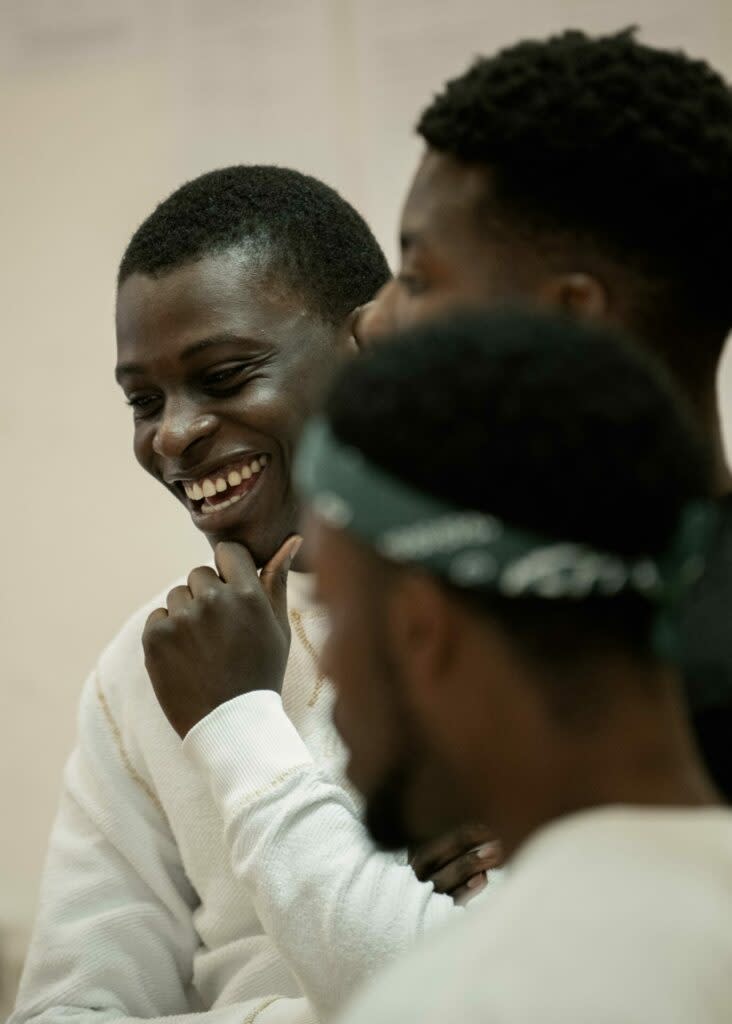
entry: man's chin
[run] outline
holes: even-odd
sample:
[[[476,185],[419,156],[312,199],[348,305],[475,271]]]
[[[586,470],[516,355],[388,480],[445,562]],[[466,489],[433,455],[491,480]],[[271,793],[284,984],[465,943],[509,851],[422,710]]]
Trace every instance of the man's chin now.
[[[281,542],[278,542],[270,536],[263,535],[256,530],[246,525],[229,530],[212,532],[202,530],[212,548],[222,542],[231,542],[239,544],[248,550],[254,561],[257,569],[261,569],[274,555],[290,533],[283,533]]]
[[[365,824],[375,844],[385,851],[400,850],[419,843],[421,839],[415,836],[407,823],[405,811],[405,801],[409,772],[406,766],[400,766],[390,772],[386,778],[366,799]]]

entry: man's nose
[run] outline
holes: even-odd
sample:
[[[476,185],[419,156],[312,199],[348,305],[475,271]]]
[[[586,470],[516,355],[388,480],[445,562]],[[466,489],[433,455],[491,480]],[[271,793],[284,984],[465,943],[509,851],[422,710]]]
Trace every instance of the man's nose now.
[[[353,328],[353,335],[359,347],[364,348],[396,329],[394,310],[396,295],[396,284],[392,279],[382,287],[372,301],[357,308],[354,313]]]
[[[153,448],[157,455],[168,458],[179,458],[189,448],[198,441],[214,434],[218,426],[218,419],[215,414],[200,411],[186,403],[169,401],[166,405],[164,414],[156,430],[153,440]]]

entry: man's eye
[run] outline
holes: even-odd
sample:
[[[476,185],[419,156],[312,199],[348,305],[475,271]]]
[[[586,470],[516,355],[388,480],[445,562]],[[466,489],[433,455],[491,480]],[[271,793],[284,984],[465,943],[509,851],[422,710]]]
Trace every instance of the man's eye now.
[[[417,296],[427,291],[427,285],[423,278],[407,273],[403,272],[399,274],[397,279],[401,287],[411,296]]]
[[[239,363],[222,367],[205,375],[202,380],[204,387],[217,389],[230,384],[237,384],[240,376],[246,368],[245,364]]]
[[[132,394],[127,397],[127,403],[133,410],[136,419],[140,419],[153,414],[159,407],[162,401],[161,396],[154,394]]]

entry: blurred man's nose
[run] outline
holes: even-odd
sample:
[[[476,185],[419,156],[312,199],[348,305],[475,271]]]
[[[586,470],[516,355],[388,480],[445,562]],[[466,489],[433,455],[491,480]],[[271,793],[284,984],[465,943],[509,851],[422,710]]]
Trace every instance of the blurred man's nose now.
[[[354,313],[353,335],[359,347],[366,347],[398,328],[395,316],[395,307],[397,286],[395,280],[390,280],[379,291],[372,301],[358,308]]]

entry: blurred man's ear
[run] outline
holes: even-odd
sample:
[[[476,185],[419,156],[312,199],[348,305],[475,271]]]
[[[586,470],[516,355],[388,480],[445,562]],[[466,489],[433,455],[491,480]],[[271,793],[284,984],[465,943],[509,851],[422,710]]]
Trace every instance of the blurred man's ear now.
[[[400,674],[406,686],[421,691],[439,690],[444,684],[444,677],[451,669],[450,660],[453,653],[455,621],[451,606],[442,587],[424,572],[406,570],[399,573],[386,595],[387,607],[387,625],[391,650],[398,664]],[[419,703],[425,698],[431,704],[432,698],[423,694],[414,696]]]
[[[556,310],[577,318],[591,320],[605,319],[609,316],[610,297],[605,284],[599,279],[589,274],[577,272],[554,275],[543,283],[538,294],[539,303],[552,310]]]

